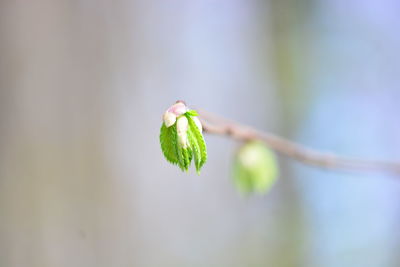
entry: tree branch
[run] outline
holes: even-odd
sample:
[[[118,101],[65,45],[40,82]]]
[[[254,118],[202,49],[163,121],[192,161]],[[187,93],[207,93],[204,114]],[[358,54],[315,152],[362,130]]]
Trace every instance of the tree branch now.
[[[345,157],[318,151],[308,148],[268,132],[263,132],[227,119],[206,111],[200,109],[199,116],[205,133],[228,136],[236,140],[243,141],[258,140],[263,142],[272,149],[281,154],[307,164],[319,167],[330,169],[353,171],[379,171],[393,174],[400,175],[400,162],[394,162],[375,160],[353,158]]]

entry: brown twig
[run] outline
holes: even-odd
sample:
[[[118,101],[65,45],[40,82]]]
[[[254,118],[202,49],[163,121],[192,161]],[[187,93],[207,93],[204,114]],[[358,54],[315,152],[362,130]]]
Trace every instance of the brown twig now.
[[[331,169],[354,171],[380,171],[400,175],[400,162],[394,162],[344,157],[328,153],[317,151],[303,146],[268,132],[263,132],[250,127],[221,117],[206,111],[199,111],[199,117],[203,126],[203,130],[205,133],[229,136],[237,140],[243,141],[258,140],[264,142],[272,149],[281,154],[307,164],[320,167]]]

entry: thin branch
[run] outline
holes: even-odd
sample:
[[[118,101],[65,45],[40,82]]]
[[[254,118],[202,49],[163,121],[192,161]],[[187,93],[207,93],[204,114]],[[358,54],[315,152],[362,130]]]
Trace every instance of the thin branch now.
[[[379,171],[399,175],[400,173],[400,162],[394,162],[375,160],[352,158],[340,156],[333,154],[314,150],[293,142],[281,137],[268,132],[263,132],[248,126],[232,121],[209,112],[200,110],[199,115],[205,133],[228,136],[236,140],[243,141],[258,140],[264,142],[272,149],[281,154],[307,164],[328,169],[332,169],[354,171]]]

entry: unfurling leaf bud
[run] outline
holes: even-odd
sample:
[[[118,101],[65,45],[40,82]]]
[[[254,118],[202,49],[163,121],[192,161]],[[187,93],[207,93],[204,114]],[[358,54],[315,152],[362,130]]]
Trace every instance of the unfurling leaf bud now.
[[[206,145],[202,133],[202,127],[196,111],[188,109],[184,102],[179,101],[166,110],[163,116],[163,123],[160,132],[160,142],[162,151],[165,157],[170,163],[178,165],[182,170],[188,170],[192,160],[193,159],[197,171],[199,174],[201,168],[207,160],[207,154]]]

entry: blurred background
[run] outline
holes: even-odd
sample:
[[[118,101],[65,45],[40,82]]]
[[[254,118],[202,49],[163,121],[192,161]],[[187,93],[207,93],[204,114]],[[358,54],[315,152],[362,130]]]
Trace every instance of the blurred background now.
[[[393,160],[400,159],[400,104],[400,2],[395,0],[285,0],[255,1],[234,0],[204,1],[131,1],[1,0],[0,5],[0,267],[64,267],[181,266],[206,267],[281,266],[383,267],[400,265],[400,183],[396,177],[380,174],[330,172],[303,165],[287,158],[279,158],[280,174],[278,182],[266,196],[242,198],[231,183],[232,157],[239,144],[224,137],[206,135],[210,157],[199,177],[194,170],[184,173],[163,158],[158,141],[162,113],[178,99],[183,99],[192,107],[201,108],[286,137],[317,149],[352,156]]]

